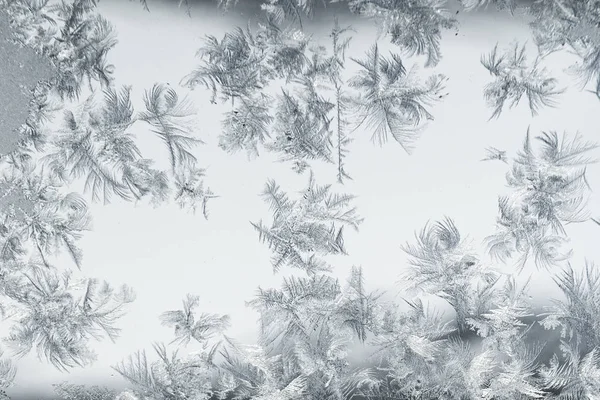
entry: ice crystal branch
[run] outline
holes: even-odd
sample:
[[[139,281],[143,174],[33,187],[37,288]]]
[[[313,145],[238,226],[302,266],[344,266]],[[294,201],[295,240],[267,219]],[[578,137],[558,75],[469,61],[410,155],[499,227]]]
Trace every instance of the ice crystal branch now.
[[[345,254],[343,235],[343,230],[346,225],[357,230],[362,220],[357,214],[356,208],[350,206],[355,197],[345,194],[331,193],[331,185],[318,186],[311,171],[308,185],[301,193],[301,199],[292,199],[272,180],[267,183],[262,195],[265,200],[269,205],[273,214],[273,221],[270,227],[260,222],[252,224],[259,234],[260,240],[267,243],[273,253],[272,264],[275,272],[284,266],[288,266],[301,269],[311,274],[321,270],[327,270],[329,267],[322,257],[328,255]]]
[[[185,398],[190,398],[206,400],[210,399],[213,393],[210,384],[213,373],[213,367],[205,354],[201,354],[184,358],[179,357],[178,350],[170,353],[165,345],[156,343],[153,347],[159,359],[153,363],[148,361],[145,351],[139,351],[132,355],[128,359],[113,367],[114,370],[135,386],[134,392],[143,397],[149,397],[157,399],[166,400]]]
[[[300,399],[307,393],[307,385],[306,376],[300,375],[294,378],[289,378],[282,374],[284,366],[281,355],[268,354],[262,346],[243,346],[228,338],[226,346],[221,352],[224,361],[218,367],[224,372],[221,383],[224,392],[235,397],[268,400],[279,398],[283,398],[291,400]]]
[[[395,307],[385,307],[380,322],[379,333],[373,338],[374,351],[373,356],[378,359],[381,366],[375,379],[364,380],[358,384],[358,393],[370,398],[400,398],[423,395],[427,398],[434,398],[445,393],[446,384],[440,385],[439,376],[433,363],[442,354],[447,336],[454,330],[441,320],[440,316],[430,312],[426,309],[422,301],[418,299],[414,301],[407,301],[409,308],[407,312],[401,312]]]
[[[351,328],[360,342],[364,343],[367,339],[369,332],[377,332],[377,316],[379,301],[383,293],[367,292],[366,288],[366,284],[362,267],[357,267],[353,266],[345,289],[342,293],[342,300],[337,304],[338,309],[337,313],[341,318],[342,325]]]
[[[289,80],[296,88],[293,94],[284,90],[277,107],[274,129],[276,133],[273,141],[264,145],[269,150],[282,153],[282,160],[294,161],[294,170],[301,172],[310,166],[309,161],[314,159],[337,164],[339,181],[349,176],[343,169],[343,159],[347,153],[347,146],[351,141],[346,130],[349,122],[346,116],[350,107],[350,98],[344,89],[345,83],[342,73],[345,66],[345,53],[351,38],[344,38],[344,34],[350,31],[351,27],[341,28],[336,18],[330,36],[332,40],[332,52],[328,55],[325,46],[313,46],[302,70]],[[336,130],[335,146],[332,139],[334,122]],[[337,152],[336,156],[332,155],[335,147]]]
[[[199,297],[188,295],[183,302],[183,310],[169,311],[163,313],[160,318],[163,324],[170,327],[174,327],[176,338],[172,341],[186,346],[192,338],[203,345],[216,334],[220,334],[229,327],[229,317],[220,315],[203,313],[197,317],[194,314],[194,310],[199,306]]]
[[[349,0],[349,7],[352,12],[375,20],[383,33],[389,35],[392,43],[410,54],[423,55],[427,57],[425,66],[435,66],[441,58],[440,42],[443,29],[450,29],[456,26],[456,22],[445,9],[445,0],[421,0],[408,2],[401,0]]]
[[[510,102],[509,108],[515,107],[520,101],[523,96],[527,97],[532,115],[536,115],[541,107],[554,107],[556,103],[555,98],[565,91],[558,88],[556,79],[549,77],[547,70],[539,67],[539,60],[535,61],[532,66],[528,66],[525,51],[525,44],[521,48],[517,42],[512,50],[506,50],[503,54],[499,54],[497,44],[489,55],[482,57],[481,62],[495,79],[492,83],[485,86],[484,96],[489,106],[495,109],[490,119],[500,116],[506,102]]]
[[[566,297],[565,301],[554,301],[552,306],[548,310],[542,325],[548,329],[560,328],[561,332],[561,337],[566,341],[573,344],[580,350],[586,352],[600,346],[600,337],[598,330],[600,323],[600,313],[597,306],[600,302],[600,274],[593,263],[586,263],[585,268],[582,273],[576,273],[570,265],[555,277],[555,282]]]
[[[123,172],[123,167],[119,160],[113,160],[103,157],[100,147],[93,139],[93,131],[86,126],[86,121],[81,119],[87,117],[85,108],[89,108],[90,102],[76,115],[71,111],[67,110],[64,114],[64,128],[56,138],[54,144],[56,151],[46,155],[44,160],[54,175],[66,182],[70,179],[85,178],[85,192],[91,192],[94,202],[102,199],[105,204],[109,202],[111,198],[115,194],[127,200],[131,199],[131,195],[119,177]]]
[[[360,72],[350,80],[350,85],[361,92],[355,100],[356,109],[362,121],[367,123],[370,128],[374,130],[372,139],[382,145],[391,135],[403,148],[406,152],[410,153],[423,125],[423,121],[434,119],[426,108],[434,101],[439,99],[445,77],[441,75],[432,75],[424,84],[417,81],[415,69],[407,70],[399,55],[392,53],[389,59],[385,58],[380,52],[378,46],[374,45],[368,52],[365,60],[352,59],[362,68]]]
[[[596,160],[589,154],[597,148],[596,144],[584,140],[580,134],[570,135],[566,134],[560,135],[555,132],[544,132],[535,139],[540,145],[538,152],[534,147],[528,130],[523,147],[512,162],[511,169],[507,176],[507,182],[512,191],[510,197],[499,197],[498,231],[486,239],[491,256],[498,260],[505,261],[515,253],[522,254],[520,262],[522,267],[529,257],[533,256],[538,267],[547,268],[568,258],[569,252],[565,253],[560,249],[567,241],[564,225],[569,223],[584,222],[589,218],[586,208],[589,190],[586,178],[586,166]]]
[[[351,143],[352,139],[347,130],[349,123],[348,114],[351,107],[351,103],[349,95],[344,88],[345,82],[342,76],[345,66],[345,54],[350,44],[352,37],[343,37],[347,34],[354,31],[351,26],[341,27],[337,18],[334,20],[334,26],[330,34],[332,41],[333,54],[325,61],[325,73],[333,85],[335,92],[335,112],[337,143],[337,178],[339,183],[343,183],[343,179],[351,179],[350,175],[346,172],[344,165],[344,159],[348,153],[347,146]]]
[[[259,145],[264,145],[267,140],[271,137],[270,126],[274,119],[270,112],[269,107],[273,100],[270,96],[262,93],[248,98],[242,97],[238,103],[236,108],[228,112],[222,122],[223,132],[220,137],[219,146],[224,150],[230,153],[234,153],[240,151],[247,151],[250,156],[259,156]]]
[[[600,18],[595,1],[571,1],[559,0],[545,1],[537,0],[523,7],[525,11],[532,19],[531,26],[535,41],[542,56],[568,48],[572,52],[579,57],[581,61],[571,66],[570,70],[580,81],[584,88],[590,81],[594,81],[594,90],[589,91],[599,95],[600,47]],[[517,2],[510,0],[466,0],[462,2],[468,10],[473,10],[492,2],[499,8],[509,8],[513,13],[517,7]]]
[[[223,398],[230,390],[215,363],[215,358],[222,346],[222,342],[227,339],[223,334],[229,325],[229,316],[203,313],[197,316],[195,310],[199,304],[199,300],[197,296],[188,295],[184,300],[182,310],[167,311],[161,314],[160,319],[163,325],[175,328],[175,338],[172,342],[184,347],[193,339],[202,345],[202,351],[183,358],[179,356],[179,350],[172,352],[170,356],[167,347],[163,344],[154,344],[154,349],[159,359],[153,363],[148,361],[145,351],[139,351],[112,368],[134,385],[135,392],[141,395],[163,400],[185,398],[204,399]],[[215,334],[221,337],[219,341],[214,341]]]
[[[124,307],[135,299],[133,293],[126,285],[116,291],[109,285],[93,279],[88,279],[82,282],[74,282],[70,273],[61,274],[33,266],[29,271],[21,273],[3,293],[18,304],[16,324],[12,327],[8,341],[14,349],[17,356],[22,357],[36,347],[40,358],[44,358],[57,368],[65,371],[72,368],[89,364],[96,357],[87,344],[90,339],[99,339],[105,336],[114,341],[120,332],[114,323],[123,315]],[[78,297],[73,291],[79,288],[83,293]]]
[[[190,136],[190,130],[186,125],[186,119],[190,117],[193,113],[190,102],[186,99],[180,99],[176,91],[163,85],[155,84],[151,90],[146,92],[144,100],[146,107],[146,111],[140,114],[139,119],[150,124],[153,128],[153,132],[157,134],[164,142],[167,147],[171,166],[174,172],[179,167],[187,167],[196,163],[196,158],[190,153],[190,149],[194,146],[202,142],[198,139],[194,138]]]
[[[194,211],[199,203],[206,217],[206,204],[209,199],[215,197],[209,189],[204,187],[204,170],[198,167],[196,158],[191,152],[193,147],[203,142],[192,135],[189,118],[192,114],[191,105],[187,99],[180,99],[175,90],[165,85],[157,84],[145,93],[144,99],[146,110],[135,116],[130,97],[131,88],[125,86],[118,91],[112,88],[104,90],[102,101],[98,106],[97,96],[91,95],[77,110],[65,110],[63,128],[51,142],[51,146],[42,159],[51,175],[67,184],[74,180],[83,179],[85,192],[90,192],[93,200],[109,203],[114,195],[127,201],[149,198],[154,205],[164,202],[175,189],[175,199],[180,205]],[[153,161],[143,157],[137,145],[135,136],[131,134],[130,127],[139,121],[146,123],[165,145],[171,169],[167,172],[152,168]]]
[[[307,161],[318,160],[332,163],[331,154],[332,146],[330,125],[331,121],[327,114],[335,106],[318,95],[314,89],[313,82],[305,81],[304,86],[303,97],[297,97],[284,90],[278,100],[274,130],[276,135],[273,142],[267,144],[267,149],[281,154],[280,161],[291,161],[296,172],[301,173],[311,166]]]
[[[12,385],[14,380],[16,376],[16,369],[13,363],[8,359],[2,359],[0,362],[0,390],[6,389]],[[0,348],[0,357],[4,357],[4,351]]]
[[[114,67],[107,60],[107,54],[117,43],[115,31],[111,24],[95,11],[97,0],[87,0],[63,1],[50,5],[48,1],[31,1],[20,0],[9,2],[9,11],[13,19],[13,24],[19,41],[39,51],[49,57],[58,70],[58,76],[53,83],[54,88],[62,98],[74,99],[80,97],[82,86],[87,83],[91,87],[93,81],[99,82],[105,89],[111,84]]]
[[[17,170],[5,177],[0,185],[4,191],[0,204],[4,207],[1,213],[2,219],[2,249],[1,256],[3,262],[15,262],[20,261],[22,256],[30,254],[29,249],[33,249],[33,254],[39,257],[45,266],[51,267],[47,258],[60,250],[66,251],[70,255],[77,267],[81,268],[82,260],[82,254],[77,244],[84,231],[89,229],[91,221],[87,204],[83,198],[75,193],[61,193],[61,188],[58,182],[47,181],[32,173],[32,167],[29,162],[25,170]]]
[[[296,74],[302,67],[305,61],[304,51],[309,40],[295,31],[281,29],[272,18],[268,17],[259,24],[259,28],[256,33],[252,32],[249,27],[245,30],[238,28],[231,32],[226,33],[220,42],[215,36],[207,36],[205,44],[196,54],[204,61],[198,68],[183,78],[182,84],[193,88],[200,83],[213,92],[212,100],[214,103],[219,92],[223,101],[231,100],[233,105],[236,98],[243,97],[248,98],[264,87],[272,80],[278,78],[284,78],[288,79]]]
[[[573,399],[593,399],[600,389],[600,359],[598,347],[588,352],[581,355],[577,348],[563,343],[563,350],[565,361],[561,363],[560,358],[556,354],[551,360],[549,366],[542,368],[540,374],[542,377],[546,390],[550,392],[559,392],[562,398]]]
[[[175,185],[176,191],[175,200],[182,209],[190,209],[194,214],[200,205],[204,218],[208,219],[208,210],[207,206],[210,199],[218,197],[205,185],[203,178],[205,175],[205,170],[197,167],[192,168],[184,168],[179,170],[175,177]]]
[[[486,156],[480,161],[488,161],[497,160],[502,162],[508,164],[506,152],[505,150],[500,150],[496,148],[492,147],[488,147],[490,148],[486,148]]]
[[[600,96],[600,23],[600,16],[598,12],[597,3],[593,0],[574,1],[558,0],[547,1],[539,0],[520,5],[515,0],[461,0],[467,11],[475,10],[493,3],[499,9],[507,8],[513,13],[518,7],[523,9],[532,20],[530,24],[537,47],[542,56],[564,49],[568,49],[579,57],[580,61],[570,67],[570,72],[579,79],[583,88],[591,81],[594,81],[594,90],[588,90]]]
[[[599,82],[600,72],[600,15],[596,2],[588,0],[571,2],[562,0],[554,0],[552,1],[536,1],[531,5],[530,12],[534,18],[531,25],[536,42],[541,52],[545,54],[559,50],[567,46],[579,56],[581,61],[571,69],[574,74],[579,77],[583,86],[593,80]],[[597,83],[594,92],[598,93]]]
[[[519,288],[514,279],[508,279],[503,287],[495,298],[495,303],[491,309],[477,318],[469,318],[469,323],[477,332],[482,339],[482,352],[473,359],[471,369],[471,376],[476,379],[478,386],[475,393],[480,396],[503,399],[518,398],[544,398],[545,394],[541,387],[537,374],[539,366],[539,356],[544,346],[526,343],[524,339],[529,329],[524,319],[532,315],[526,292],[528,283]],[[478,377],[473,376],[476,371],[480,373]]]
[[[431,225],[427,224],[418,235],[416,244],[407,244],[402,248],[410,257],[409,266],[403,277],[407,289],[417,289],[428,294],[439,296],[447,301],[455,309],[458,326],[461,332],[467,329],[467,319],[478,315],[486,308],[492,288],[500,277],[499,273],[485,267],[477,255],[467,244],[452,219],[446,218],[445,220]]]
[[[261,54],[255,51],[251,46],[254,38],[250,32],[246,32],[239,27],[234,31],[226,34],[220,42],[215,36],[207,36],[205,45],[198,51],[198,55],[207,60],[181,82],[193,88],[198,84],[202,84],[213,92],[212,102],[216,100],[217,92],[221,91],[223,100],[234,99],[238,97],[247,96],[255,90],[264,87],[264,78],[260,73]]]
[[[283,385],[288,385],[300,376],[305,383],[302,398],[317,399],[340,399],[349,398],[361,374],[351,370],[345,359],[354,337],[363,342],[368,332],[375,327],[374,319],[378,296],[365,292],[360,268],[354,268],[346,289],[342,289],[336,280],[326,275],[317,274],[307,278],[285,278],[281,289],[259,290],[257,296],[249,304],[260,312],[262,321],[260,343],[268,354],[276,355],[281,358],[283,368],[278,371],[283,379]]]

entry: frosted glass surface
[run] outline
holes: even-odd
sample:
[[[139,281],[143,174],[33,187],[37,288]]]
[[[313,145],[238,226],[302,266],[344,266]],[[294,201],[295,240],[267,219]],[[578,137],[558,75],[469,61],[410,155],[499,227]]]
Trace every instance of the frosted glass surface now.
[[[350,178],[339,182],[338,122],[332,81],[325,77],[317,88],[332,102],[324,135],[330,135],[330,162],[304,157],[310,167],[299,173],[292,162],[280,160],[289,153],[273,149],[287,136],[275,113],[286,88],[294,100],[304,101],[294,90],[298,84],[278,77],[252,93],[251,103],[263,94],[273,120],[266,132],[272,137],[258,147],[258,156],[249,157],[245,150],[227,152],[223,145],[224,119],[244,101],[223,98],[221,85],[213,102],[211,88],[199,84],[192,90],[181,80],[209,60],[196,54],[210,34],[219,41],[237,27],[255,32],[263,12],[258,5],[241,2],[226,14],[213,2],[193,2],[189,14],[174,1],[148,1],[149,12],[137,1],[101,0],[94,10],[113,26],[118,42],[105,57],[114,66],[112,88],[130,87],[131,102],[136,114],[145,112],[144,96],[156,83],[190,103],[189,134],[203,142],[189,150],[205,173],[203,189],[211,188],[205,218],[202,201],[194,214],[171,197],[156,206],[148,198],[125,200],[114,194],[110,202],[94,199],[84,173],[68,177],[59,190],[83,195],[93,223],[77,242],[83,258],[80,271],[65,248],[48,255],[49,264],[61,271],[72,270],[76,277],[104,279],[116,288],[126,283],[135,293],[135,298],[115,324],[120,330],[117,339],[88,340],[89,349],[96,353],[95,362],[61,371],[34,348],[19,359],[7,345],[3,357],[12,359],[17,371],[13,384],[5,390],[13,399],[54,398],[52,384],[101,385],[117,391],[137,389],[112,368],[138,350],[146,350],[150,362],[157,359],[152,343],[171,343],[175,329],[160,323],[162,312],[181,309],[186,294],[199,296],[198,312],[230,316],[226,335],[248,345],[260,342],[259,312],[245,304],[257,295],[257,288],[280,288],[284,279],[311,276],[288,263],[275,273],[272,262],[279,248],[260,237],[255,225],[260,221],[274,234],[288,228],[289,221],[272,227],[274,212],[261,194],[271,179],[292,199],[299,199],[294,211],[303,216],[300,204],[310,204],[305,191],[311,175],[318,186],[331,185],[330,192],[356,196],[351,202],[362,222],[355,228],[344,226],[342,242],[326,242],[336,238],[344,218],[324,219],[323,227],[334,227],[335,234],[295,243],[305,261],[314,254],[332,267],[328,275],[338,279],[343,289],[354,267],[361,267],[367,289],[382,292],[381,302],[398,304],[393,308],[408,313],[407,300],[421,299],[432,312],[439,312],[451,331],[459,329],[452,294],[465,290],[465,267],[494,271],[502,281],[513,275],[517,286],[529,282],[525,298],[537,319],[527,340],[549,341],[539,365],[548,365],[552,351],[562,355],[557,340],[561,327],[545,331],[539,323],[554,299],[565,299],[555,280],[569,264],[578,275],[599,256],[598,237],[600,230],[600,166],[592,162],[597,150],[589,151],[589,159],[565,173],[574,157],[553,164],[539,155],[531,179],[563,174],[569,194],[552,194],[537,186],[542,201],[528,206],[539,211],[534,223],[551,225],[542,216],[550,196],[554,207],[569,207],[582,197],[580,221],[569,223],[568,211],[556,214],[563,231],[523,234],[531,243],[528,260],[521,266],[518,261],[526,252],[522,242],[507,260],[494,257],[485,240],[499,231],[506,232],[507,243],[526,222],[522,219],[503,231],[499,222],[499,199],[503,196],[521,206],[531,200],[524,185],[510,187],[507,177],[519,163],[528,131],[536,155],[543,144],[537,137],[555,132],[558,140],[598,141],[600,104],[594,75],[585,88],[571,66],[583,64],[582,57],[565,48],[540,59],[529,22],[534,19],[520,6],[514,14],[491,3],[488,7],[470,11],[453,2],[443,6],[458,25],[441,31],[439,63],[425,67],[427,58],[390,42],[390,36],[377,30],[384,25],[349,12],[346,2],[316,9],[314,17],[280,23],[283,28],[292,23],[290,38],[311,37],[305,51],[310,62],[312,42],[323,46],[331,54],[331,31],[336,16],[340,26],[353,26],[339,82],[349,97],[345,130],[350,139],[343,163]],[[385,125],[386,111],[405,121],[402,129],[411,130],[414,119],[402,105],[411,100],[407,86],[386,91],[398,97],[382,106],[363,89],[348,84],[365,69],[357,61],[366,60],[376,43],[380,56],[392,61],[391,52],[398,55],[410,77],[402,84],[426,87],[428,78],[440,73],[442,82],[418,124],[422,131],[409,154],[390,132],[384,144],[373,140],[376,120]],[[413,269],[406,246],[417,246],[420,232],[448,221],[460,231],[460,244],[444,253],[439,246],[451,246],[438,236],[438,258],[434,263],[441,283],[432,284],[417,273],[410,276],[417,289],[411,292],[403,277]],[[144,159],[154,160],[153,169],[165,172],[170,183],[175,185],[166,137],[156,133],[165,126],[140,120],[127,127]],[[498,117],[483,94],[489,85],[511,72],[528,90],[513,108],[509,97]],[[531,110],[528,95],[534,92],[530,68],[538,61],[537,68],[557,81],[554,102]],[[481,64],[497,44],[498,58],[508,50],[506,63],[515,44],[525,45],[525,68],[499,69],[498,78]],[[545,263],[534,247],[551,234],[566,238],[559,249],[565,257]],[[475,352],[482,352],[474,320],[517,304],[504,300],[475,316],[461,340],[472,343]],[[369,332],[366,346],[352,338],[347,359],[354,363],[375,348],[378,334]],[[9,297],[2,331],[7,338],[23,312]],[[63,128],[64,111],[58,111],[42,130],[51,142]],[[73,109],[92,93],[85,78],[79,99],[57,101],[58,108]],[[27,245],[28,260],[44,264],[32,238]],[[180,349],[180,356],[202,351],[202,345],[194,341]],[[61,149],[61,144],[52,143],[45,149],[33,150],[37,158]],[[97,108],[104,96],[99,81],[92,80]],[[598,29],[586,35],[593,42],[585,49],[599,49]],[[600,327],[600,313],[591,310],[591,326]],[[530,385],[544,393],[544,383],[535,378]],[[427,329],[407,333],[415,342]],[[307,221],[290,239],[310,229]],[[7,172],[11,167],[5,153],[2,165]],[[588,338],[588,353],[599,338]],[[470,388],[469,399],[484,390]],[[72,160],[59,167],[68,173]],[[477,301],[474,291],[465,298]],[[578,176],[585,169],[585,182]],[[448,269],[455,259],[456,270]]]

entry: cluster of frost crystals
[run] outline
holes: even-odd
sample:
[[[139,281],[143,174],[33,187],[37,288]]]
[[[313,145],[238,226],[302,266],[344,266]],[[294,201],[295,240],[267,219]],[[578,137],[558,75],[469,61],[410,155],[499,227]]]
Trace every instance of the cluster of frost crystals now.
[[[362,221],[353,205],[354,196],[332,192],[332,185],[318,185],[311,172],[308,184],[302,192],[299,199],[294,199],[284,192],[276,182],[271,180],[266,184],[262,196],[269,205],[273,213],[273,221],[270,226],[264,225],[261,221],[252,224],[259,234],[259,238],[269,246],[273,253],[272,264],[275,271],[287,266],[300,269],[312,274],[319,271],[328,270],[329,266],[323,258],[328,255],[345,254],[344,241],[344,228],[349,227],[357,230]]]
[[[414,1],[394,0],[351,0],[348,5],[353,13],[375,20],[381,32],[389,36],[392,42],[410,55],[422,55],[426,57],[426,66],[436,66],[442,58],[440,43],[443,30],[452,28],[456,26],[456,20],[453,19],[445,8],[445,1],[439,0],[418,0]]]
[[[538,1],[533,3],[530,8],[530,13],[533,17],[532,26],[535,40],[542,53],[546,54],[569,47],[580,57],[580,61],[572,67],[572,71],[580,78],[583,86],[593,80],[597,87],[600,68],[598,55],[600,54],[600,16],[598,2],[594,0],[571,1],[558,0],[554,1]]]
[[[128,390],[127,390],[120,393],[116,396],[115,400],[142,400],[132,392]]]
[[[495,79],[485,87],[484,95],[489,107],[495,108],[491,118],[499,117],[506,103],[510,102],[509,107],[515,107],[524,96],[527,98],[532,115],[536,115],[542,107],[556,107],[556,97],[565,91],[559,88],[556,79],[550,77],[547,70],[539,66],[539,57],[530,66],[525,54],[526,47],[515,43],[513,48],[505,50],[501,55],[498,51],[497,45],[489,55],[482,57],[481,61],[483,65]]]
[[[565,251],[564,247],[568,241],[565,224],[583,222],[589,219],[589,211],[587,207],[590,196],[590,190],[586,176],[586,167],[596,161],[593,152],[598,148],[596,143],[584,140],[580,134],[559,134],[555,132],[544,132],[535,138],[539,146],[535,146],[528,130],[522,149],[517,154],[507,175],[507,182],[511,190],[510,195],[499,197],[499,215],[497,221],[497,231],[487,238],[488,250],[497,261],[506,261],[515,254],[521,255],[519,262],[521,268],[528,259],[533,258],[538,267],[548,268],[569,259],[570,251]]]

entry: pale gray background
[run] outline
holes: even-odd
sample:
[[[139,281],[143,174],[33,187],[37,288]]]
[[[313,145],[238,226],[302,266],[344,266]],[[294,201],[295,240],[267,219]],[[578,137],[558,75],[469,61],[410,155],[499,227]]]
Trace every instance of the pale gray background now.
[[[448,97],[432,109],[435,117],[410,157],[394,141],[381,148],[371,145],[369,132],[357,130],[346,167],[355,180],[337,188],[359,195],[357,206],[366,219],[358,234],[347,230],[346,241],[350,256],[336,260],[336,274],[345,278],[352,265],[362,265],[371,288],[392,289],[407,260],[399,245],[414,239],[414,230],[420,230],[427,220],[449,216],[454,218],[461,232],[471,238],[475,245],[494,230],[498,195],[505,192],[505,163],[479,163],[488,145],[508,150],[511,155],[521,146],[528,124],[534,134],[542,130],[579,131],[591,139],[599,139],[600,103],[594,95],[580,90],[563,70],[575,60],[571,55],[557,54],[547,59],[547,65],[569,90],[560,99],[560,108],[543,110],[533,120],[525,101],[517,109],[505,111],[499,120],[487,122],[491,112],[483,102],[482,87],[492,79],[479,62],[481,54],[490,51],[497,41],[503,48],[515,39],[532,41],[524,19],[501,12],[489,11],[457,16],[461,24],[458,31],[446,31],[442,44],[444,57],[437,68],[426,73],[441,72],[449,76]],[[117,344],[106,342],[94,345],[100,356],[94,366],[64,374],[37,360],[34,354],[18,362],[19,373],[12,394],[48,394],[52,383],[63,381],[117,385],[123,382],[108,368],[139,348],[151,351],[151,342],[172,339],[170,330],[159,325],[158,314],[179,307],[186,292],[200,295],[202,311],[231,314],[233,325],[229,334],[244,341],[254,341],[257,315],[243,304],[252,297],[257,286],[276,286],[281,277],[272,275],[267,246],[260,244],[249,221],[270,220],[269,210],[258,196],[267,178],[274,178],[286,191],[302,190],[308,178],[294,174],[287,165],[276,163],[268,153],[250,162],[243,153],[232,157],[217,147],[221,114],[229,105],[210,105],[208,92],[201,88],[189,93],[198,110],[197,134],[208,143],[196,150],[201,165],[208,167],[207,184],[222,197],[211,202],[209,220],[180,211],[176,205],[157,208],[116,202],[107,206],[93,205],[94,227],[82,241],[85,258],[85,273],[117,284],[126,283],[134,287],[139,297],[121,323],[123,333]],[[236,25],[245,26],[248,15],[222,15],[213,4],[193,7],[191,19],[173,4],[150,1],[151,13],[145,12],[137,1],[101,0],[99,10],[118,30],[119,44],[110,54],[110,61],[115,64],[117,84],[133,85],[134,106],[141,110],[143,91],[159,81],[174,85],[198,63],[195,53],[207,32],[219,37]],[[585,258],[600,261],[598,246],[599,227],[593,223],[567,227],[575,252],[573,263],[579,269]],[[340,17],[342,24],[352,23],[357,30],[348,55],[361,58],[377,38],[373,24],[345,14]],[[557,293],[547,274],[530,267],[523,275],[533,274],[532,296],[540,304]],[[166,161],[162,143],[142,126],[135,128],[142,141],[144,155]],[[309,31],[329,31],[333,18],[331,13],[305,28]],[[335,182],[335,167],[318,168],[315,175],[320,182]],[[600,169],[597,165],[588,170],[591,187],[600,188]],[[383,49],[392,49],[385,37],[378,42]],[[598,196],[590,206],[600,215]],[[408,64],[424,60],[412,58]],[[445,304],[435,301],[444,310]]]

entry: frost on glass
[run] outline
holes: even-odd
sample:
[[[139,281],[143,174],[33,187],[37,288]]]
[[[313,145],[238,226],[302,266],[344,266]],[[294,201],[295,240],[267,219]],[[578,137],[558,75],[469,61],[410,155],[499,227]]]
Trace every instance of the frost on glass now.
[[[499,197],[498,203],[499,213],[497,221],[497,232],[487,238],[488,251],[496,260],[504,261],[516,254],[520,255],[518,264],[522,267],[529,257],[533,257],[536,265],[542,268],[549,268],[569,259],[570,249],[566,248],[568,241],[565,225],[571,223],[581,223],[590,219],[589,211],[587,207],[591,189],[586,178],[586,167],[596,161],[593,151],[597,149],[597,144],[586,140],[579,134],[544,132],[533,138],[528,129],[522,149],[518,151],[506,176],[507,183],[512,193],[508,196]]]
[[[448,77],[440,69],[446,32],[459,24],[443,0],[352,0],[348,1],[270,0],[259,3],[260,18],[242,27],[229,27],[219,37],[207,31],[196,60],[178,86],[158,82],[144,89],[116,84],[109,54],[119,41],[115,27],[101,13],[97,0],[0,0],[10,17],[13,41],[49,59],[59,74],[31,89],[31,102],[17,149],[0,157],[0,309],[6,329],[0,356],[0,397],[20,373],[18,359],[31,354],[64,373],[95,363],[94,341],[117,340],[123,329],[120,323],[135,298],[134,288],[87,276],[82,237],[93,228],[92,208],[112,202],[178,206],[208,216],[208,202],[219,200],[204,180],[211,180],[196,150],[206,143],[196,135],[201,108],[188,93],[192,89],[206,93],[210,103],[223,106],[213,148],[228,157],[240,151],[254,160],[267,156],[308,179],[303,189],[294,193],[292,183],[263,177],[264,186],[255,200],[269,208],[248,226],[256,246],[269,254],[263,264],[281,279],[272,287],[259,286],[246,305],[259,316],[255,343],[243,343],[228,335],[235,321],[228,314],[212,313],[203,293],[187,294],[178,310],[157,310],[157,322],[171,331],[171,340],[132,350],[111,368],[127,387],[123,390],[95,384],[56,383],[54,390],[57,399],[182,400],[250,399],[254,400],[455,399],[596,399],[600,390],[600,273],[592,260],[577,266],[570,244],[569,225],[585,223],[598,230],[600,218],[594,214],[588,169],[596,162],[598,147],[591,132],[526,129],[520,148],[482,146],[480,161],[501,161],[493,167],[506,168],[506,193],[498,196],[496,222],[482,243],[471,238],[451,215],[416,227],[414,238],[397,242],[407,260],[388,262],[398,266],[400,297],[372,288],[366,278],[369,265],[354,265],[347,235],[358,239],[370,215],[360,204],[356,182],[343,186],[361,166],[350,151],[360,131],[381,144],[393,138],[398,156],[408,158],[434,115],[433,107],[446,97]],[[555,1],[463,0],[460,10],[473,12],[491,6],[528,15],[538,54],[531,60],[521,43],[503,51],[497,46],[480,60],[492,77],[477,101],[486,102],[495,119],[508,118],[509,110],[526,98],[532,115],[557,105],[566,87],[545,67],[549,54],[569,47],[580,61],[568,71],[597,95],[600,10],[596,1]],[[361,37],[360,28],[333,18],[322,39],[308,32],[308,22],[330,6],[343,7],[351,16],[374,20],[382,35],[361,54],[352,51]],[[540,309],[529,294],[534,281],[521,275],[527,266],[536,266],[552,277],[559,294]],[[163,160],[142,155],[140,131],[157,140]],[[214,6],[235,13],[238,1],[216,1]],[[179,2],[193,19],[193,3],[183,0]],[[433,299],[449,309],[445,316],[429,301]],[[152,4],[141,0],[141,11],[152,12]],[[385,38],[393,51],[382,51]],[[346,280],[337,273],[346,265]],[[543,330],[555,340],[544,342]]]
[[[344,243],[344,227],[350,227],[357,230],[363,219],[357,214],[356,208],[352,206],[354,196],[341,193],[333,193],[330,185],[318,185],[311,173],[308,185],[300,194],[300,199],[291,199],[274,180],[268,181],[262,194],[263,199],[268,203],[273,215],[273,221],[270,227],[266,225],[261,221],[252,224],[258,233],[261,241],[266,242],[273,253],[271,262],[275,272],[284,266],[301,269],[312,274],[319,271],[331,268],[323,257],[329,255],[346,254]]]
[[[534,61],[530,67],[526,57],[526,46],[520,47],[517,42],[512,49],[499,54],[497,44],[490,54],[482,57],[481,62],[495,79],[485,87],[484,96],[490,107],[495,108],[491,118],[499,117],[506,103],[510,101],[509,108],[516,106],[523,96],[527,98],[532,115],[536,116],[540,107],[551,107],[556,106],[556,98],[565,90],[557,87],[557,80],[549,76],[546,70],[538,66],[539,60]]]
[[[277,154],[280,161],[289,163],[296,172],[303,173],[317,161],[336,164],[338,181],[342,182],[351,177],[344,168],[352,133],[365,124],[373,134],[373,141],[382,144],[391,137],[410,153],[426,121],[434,118],[427,108],[441,98],[446,78],[440,74],[431,74],[424,80],[418,75],[416,66],[407,68],[399,54],[393,53],[389,59],[381,54],[376,43],[367,53],[364,59],[350,58],[361,69],[353,75],[346,74],[347,52],[351,42],[353,30],[350,26],[342,27],[336,20],[329,34],[330,41],[327,45],[315,43],[298,29],[282,28],[277,19],[268,13],[255,32],[238,28],[228,33],[220,40],[213,36],[207,36],[205,43],[198,53],[202,60],[200,66],[183,79],[182,83],[192,88],[202,85],[213,93],[211,103],[218,98],[231,103],[232,110],[225,115],[219,146],[230,153],[245,151],[251,156],[257,156],[261,147],[270,152]],[[273,95],[264,93],[266,88],[276,88]]]
[[[350,81],[350,85],[360,91],[360,95],[354,101],[358,112],[362,119],[361,123],[365,121],[373,132],[372,139],[380,144],[385,143],[390,137],[400,144],[405,151],[410,153],[418,136],[423,121],[433,119],[433,115],[427,110],[428,106],[440,97],[441,92],[444,88],[443,84],[446,78],[440,74],[430,76],[423,84],[417,81],[415,68],[407,70],[398,54],[392,54],[388,60],[380,52],[375,44],[369,51],[365,60],[353,60],[363,69]]]

